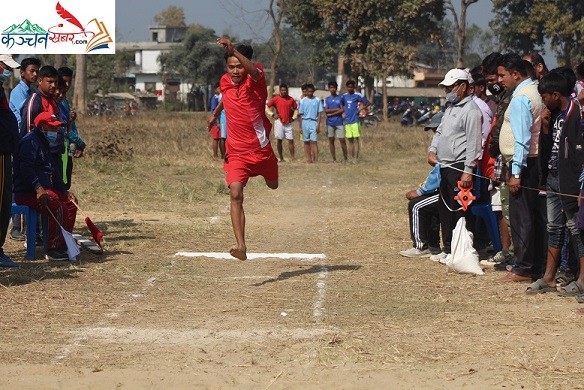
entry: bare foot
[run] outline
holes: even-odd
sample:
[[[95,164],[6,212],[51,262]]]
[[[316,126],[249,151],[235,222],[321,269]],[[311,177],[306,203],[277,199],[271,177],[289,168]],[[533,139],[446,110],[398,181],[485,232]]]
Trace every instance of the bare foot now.
[[[233,245],[230,249],[229,251],[232,256],[242,261],[247,259],[246,251],[246,247],[240,247],[236,245]]]

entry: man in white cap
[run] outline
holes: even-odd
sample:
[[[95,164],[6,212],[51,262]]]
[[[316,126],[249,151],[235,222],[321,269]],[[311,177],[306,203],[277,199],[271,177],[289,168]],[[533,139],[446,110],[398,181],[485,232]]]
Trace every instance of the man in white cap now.
[[[0,54],[0,138],[3,142],[0,142],[0,227],[0,267],[9,268],[18,268],[18,264],[14,263],[8,256],[4,254],[3,247],[6,237],[10,219],[12,200],[12,154],[16,151],[19,140],[18,125],[17,120],[10,108],[5,92],[3,88],[3,83],[12,75],[13,69],[19,68],[20,64],[13,59],[11,55]]]
[[[441,180],[439,191],[440,195],[439,212],[444,248],[442,253],[430,257],[434,261],[444,261],[451,249],[452,232],[459,218],[463,216],[467,218],[467,226],[473,226],[473,219],[470,212],[465,213],[454,198],[458,191],[458,184],[459,180],[462,188],[470,188],[474,182],[472,174],[482,153],[481,139],[482,114],[471,95],[468,72],[460,69],[453,69],[446,73],[444,80],[438,85],[443,87],[446,93],[446,101],[451,104],[446,110],[434,136],[428,151],[428,162],[433,166],[439,162],[441,166],[440,174]]]

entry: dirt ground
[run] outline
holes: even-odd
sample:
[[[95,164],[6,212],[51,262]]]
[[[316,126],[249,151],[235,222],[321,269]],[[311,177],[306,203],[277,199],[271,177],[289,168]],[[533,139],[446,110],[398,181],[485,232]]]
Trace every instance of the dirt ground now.
[[[7,389],[308,389],[522,389],[584,389],[583,316],[576,313],[581,306],[573,299],[547,294],[530,298],[524,294],[525,285],[499,283],[502,273],[488,270],[483,277],[448,273],[445,266],[423,259],[405,259],[397,253],[410,246],[405,195],[426,176],[425,149],[430,138],[421,129],[386,126],[364,132],[362,158],[357,164],[332,163],[324,142],[320,143],[321,162],[310,165],[301,161],[280,163],[281,188],[271,191],[257,178],[251,180],[245,192],[248,252],[274,255],[246,261],[174,255],[179,252],[226,252],[233,240],[221,163],[210,158],[209,137],[187,117],[175,119],[168,137],[146,136],[152,117],[129,123],[125,118],[109,124],[95,120],[83,123],[90,145],[121,137],[114,148],[127,150],[120,159],[97,148],[76,163],[74,183],[83,211],[77,218],[77,231],[87,234],[82,218],[87,214],[105,232],[107,252],[101,257],[83,251],[78,265],[57,265],[41,260],[25,262],[22,244],[8,240],[4,250],[22,265],[20,271],[1,270],[0,388]],[[325,258],[283,259],[274,257],[283,253],[323,254]],[[161,144],[154,152],[152,143]]]

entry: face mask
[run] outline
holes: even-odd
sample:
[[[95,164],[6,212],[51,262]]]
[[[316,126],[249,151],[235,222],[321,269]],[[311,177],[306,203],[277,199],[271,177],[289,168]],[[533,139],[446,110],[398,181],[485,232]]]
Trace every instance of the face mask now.
[[[457,93],[453,91],[446,94],[446,101],[452,104],[454,104],[458,103],[461,99],[457,94]]]
[[[446,94],[446,101],[452,104],[455,104],[462,100],[462,98],[453,90],[459,87],[457,86],[458,87],[454,87],[452,91]]]
[[[52,131],[47,131],[46,133],[46,137],[51,144],[57,140],[58,132]]]
[[[487,89],[491,92],[491,94],[496,96],[500,94],[502,91],[502,87],[497,83],[490,83],[487,85]]]
[[[13,73],[9,70],[4,69],[2,73],[0,75],[0,83],[2,83],[6,81],[12,74]]]

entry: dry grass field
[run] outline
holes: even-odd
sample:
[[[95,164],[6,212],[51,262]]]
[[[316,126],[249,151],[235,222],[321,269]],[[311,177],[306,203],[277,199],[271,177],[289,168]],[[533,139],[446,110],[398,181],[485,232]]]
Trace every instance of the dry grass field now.
[[[405,259],[397,252],[410,247],[405,192],[421,182],[429,170],[424,155],[430,137],[420,129],[385,125],[364,131],[361,160],[355,164],[332,164],[325,140],[320,141],[320,163],[309,165],[301,161],[280,163],[280,189],[270,191],[259,177],[251,180],[245,192],[248,252],[273,254],[243,262],[233,259],[174,256],[179,252],[226,252],[233,240],[221,161],[211,159],[211,143],[201,114],[155,113],[126,118],[79,118],[80,131],[89,145],[86,156],[76,161],[73,184],[83,212],[78,215],[77,231],[87,234],[82,218],[88,214],[106,235],[106,253],[101,256],[82,251],[78,265],[56,265],[43,260],[25,261],[23,245],[8,240],[5,251],[22,265],[21,269],[0,271],[1,295],[0,372],[2,389],[493,389],[584,389],[584,350],[582,343],[584,316],[577,314],[577,301],[552,295],[524,296],[525,285],[499,283],[502,274],[488,269],[483,277],[455,274],[427,259]],[[282,253],[324,254],[307,259],[275,257]]]

